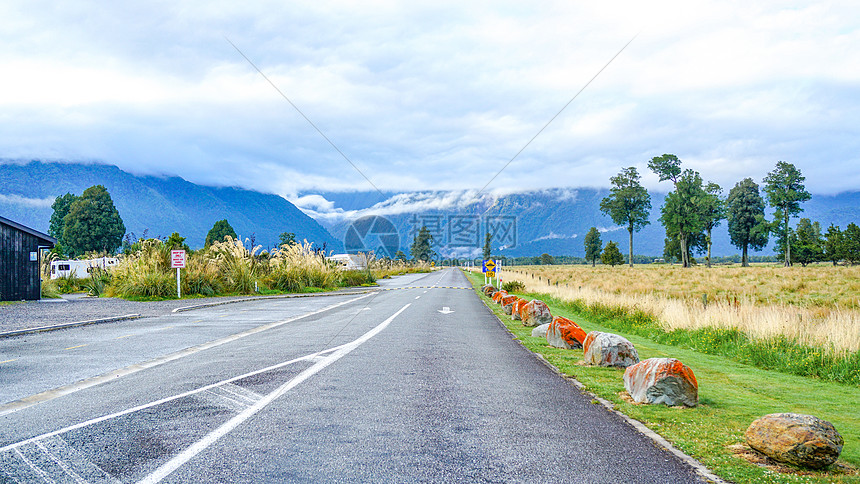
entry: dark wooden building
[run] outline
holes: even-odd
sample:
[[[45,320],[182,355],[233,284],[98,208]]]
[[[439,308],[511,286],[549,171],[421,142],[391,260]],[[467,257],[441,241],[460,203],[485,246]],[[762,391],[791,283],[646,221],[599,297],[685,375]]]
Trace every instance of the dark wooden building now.
[[[40,248],[52,248],[57,241],[52,237],[0,216],[0,301],[39,300],[41,296],[40,265]]]

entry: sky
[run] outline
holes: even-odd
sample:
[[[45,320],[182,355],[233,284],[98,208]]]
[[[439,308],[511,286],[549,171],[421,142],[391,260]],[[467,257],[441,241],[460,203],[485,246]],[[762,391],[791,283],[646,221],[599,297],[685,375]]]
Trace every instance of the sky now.
[[[606,187],[623,166],[637,167],[647,188],[668,191],[646,167],[651,157],[673,152],[688,167],[728,189],[747,176],[758,182],[782,159],[798,166],[812,193],[831,194],[860,188],[860,6],[857,2],[727,1],[608,1],[596,2],[422,1],[158,2],[51,2],[6,0],[0,6],[0,158],[106,162],[136,174],[176,175],[199,184],[243,187],[293,198],[314,191],[490,190],[507,192],[555,187]]]

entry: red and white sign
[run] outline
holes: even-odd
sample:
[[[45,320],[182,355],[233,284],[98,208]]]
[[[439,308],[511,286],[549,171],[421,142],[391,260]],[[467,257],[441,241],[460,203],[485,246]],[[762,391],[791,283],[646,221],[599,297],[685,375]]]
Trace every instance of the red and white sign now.
[[[185,268],[186,264],[186,250],[171,250],[171,268]]]

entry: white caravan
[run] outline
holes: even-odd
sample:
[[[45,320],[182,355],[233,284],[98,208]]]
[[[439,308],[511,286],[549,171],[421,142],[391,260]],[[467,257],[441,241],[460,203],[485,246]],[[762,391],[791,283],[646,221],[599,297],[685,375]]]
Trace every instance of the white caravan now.
[[[67,260],[53,261],[51,264],[51,279],[57,279],[63,277],[67,277],[84,278],[88,277],[92,268],[108,269],[114,267],[118,262],[118,258],[105,257],[100,258],[85,260]]]

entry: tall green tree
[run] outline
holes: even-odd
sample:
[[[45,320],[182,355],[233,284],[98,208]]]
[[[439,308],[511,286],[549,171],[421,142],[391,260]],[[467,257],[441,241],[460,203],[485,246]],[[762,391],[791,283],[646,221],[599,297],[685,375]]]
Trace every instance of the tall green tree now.
[[[591,227],[585,237],[584,243],[585,247],[585,259],[592,262],[593,268],[596,264],[596,260],[600,257],[602,247],[602,243],[599,231],[596,227]]]
[[[624,258],[617,246],[616,242],[610,241],[606,245],[601,256],[601,260],[604,265],[609,265],[613,267],[616,265],[620,265],[624,263]]]
[[[432,248],[433,238],[426,226],[423,226],[416,235],[410,248],[410,252],[414,260],[428,262],[432,259],[435,254]]]
[[[207,234],[205,241],[205,247],[209,247],[216,242],[223,242],[227,236],[237,239],[238,237],[235,231],[226,219],[215,222],[212,228]]]
[[[488,261],[491,257],[491,236],[490,232],[487,232],[485,238],[485,243],[483,247],[483,259]]]
[[[800,263],[804,267],[811,263],[818,262],[824,260],[824,239],[822,235],[819,222],[813,222],[808,218],[801,218],[798,223],[796,229],[792,234],[793,260]]]
[[[600,210],[611,218],[614,223],[627,227],[629,237],[629,261],[631,268],[633,265],[633,232],[639,230],[650,223],[648,219],[651,207],[650,196],[647,191],[640,183],[640,177],[635,167],[623,168],[618,175],[610,178],[611,185],[610,195],[602,200],[600,204]]]
[[[122,238],[125,233],[125,226],[114,204],[110,195],[104,186],[98,185],[86,189],[82,195],[72,202],[64,219],[63,239],[70,253],[75,256],[91,251],[114,252],[122,243]]]
[[[68,213],[72,203],[79,198],[70,192],[56,198],[52,205],[53,212],[50,221],[48,234],[57,239],[59,245],[65,245],[63,238],[65,225],[65,217]]]
[[[706,221],[702,208],[703,200],[708,196],[702,185],[701,176],[695,171],[688,169],[676,177],[675,190],[667,194],[661,213],[660,219],[666,229],[666,233],[669,238],[674,237],[678,239],[682,266],[686,268],[691,266],[690,250],[692,246],[691,242],[692,236],[704,232]]]
[[[293,245],[297,243],[296,240],[295,233],[289,232],[284,232],[279,235],[279,247],[286,245]]]
[[[553,265],[554,263],[554,258],[550,255],[547,253],[543,253],[540,257],[540,264],[543,265]]]
[[[768,242],[769,225],[765,220],[765,203],[759,192],[759,186],[749,177],[739,182],[730,190],[726,202],[726,211],[728,227],[731,243],[742,251],[742,267],[749,267],[748,249],[760,250],[766,246]]]
[[[828,229],[825,235],[824,249],[825,255],[824,254],[825,260],[831,261],[834,266],[844,258],[844,235],[838,226],[831,224]]]
[[[722,189],[717,183],[709,182],[704,189],[704,195],[701,201],[700,207],[701,207],[705,231],[706,232],[705,239],[707,247],[707,267],[711,268],[712,230],[726,217],[725,212],[725,201],[721,198]]]
[[[776,167],[764,179],[765,186],[764,190],[767,195],[768,203],[775,208],[774,219],[774,231],[780,234],[784,256],[784,263],[786,267],[791,265],[790,228],[790,219],[802,212],[800,203],[810,200],[811,196],[805,189],[804,182],[805,178],[794,165],[783,161],[778,161]]]
[[[849,263],[853,265],[860,262],[860,227],[853,223],[847,224],[847,226],[843,234],[843,251],[844,257]]]
[[[164,243],[167,250],[183,250],[190,253],[190,248],[185,242],[186,238],[180,236],[179,232],[173,232]]]

